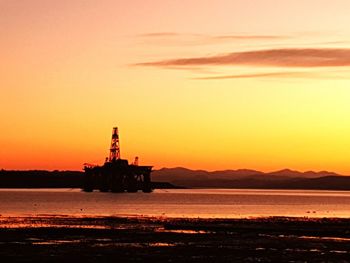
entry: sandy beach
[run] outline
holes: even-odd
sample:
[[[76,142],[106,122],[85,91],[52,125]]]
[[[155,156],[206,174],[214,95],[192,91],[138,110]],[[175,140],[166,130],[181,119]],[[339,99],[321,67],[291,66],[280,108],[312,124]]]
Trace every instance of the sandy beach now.
[[[98,261],[107,262],[208,262],[348,262],[350,255],[350,219],[323,219],[278,217],[239,219],[195,219],[151,217],[79,217],[42,215],[34,217],[0,217],[0,256],[3,262],[94,262]]]

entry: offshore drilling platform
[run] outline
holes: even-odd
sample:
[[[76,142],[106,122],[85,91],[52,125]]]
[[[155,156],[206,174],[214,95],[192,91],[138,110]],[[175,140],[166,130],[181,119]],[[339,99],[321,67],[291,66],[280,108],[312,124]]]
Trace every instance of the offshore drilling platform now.
[[[116,192],[136,192],[140,190],[147,193],[152,192],[151,183],[151,176],[152,166],[138,166],[138,157],[136,157],[133,163],[129,165],[128,160],[121,159],[120,150],[118,128],[114,126],[112,133],[111,145],[108,159],[107,157],[105,163],[101,166],[85,163],[84,168],[85,173],[84,177],[83,190],[87,192],[91,192],[94,190],[99,190],[102,192],[109,192],[107,191]]]

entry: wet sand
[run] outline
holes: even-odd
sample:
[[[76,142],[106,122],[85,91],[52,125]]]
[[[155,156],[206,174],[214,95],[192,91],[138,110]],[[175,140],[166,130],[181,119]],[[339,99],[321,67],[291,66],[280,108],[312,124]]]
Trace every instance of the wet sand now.
[[[2,262],[105,262],[247,262],[350,262],[350,219],[330,219],[288,218],[282,217],[239,219],[177,219],[146,217],[84,217],[50,216],[43,215],[35,217],[0,217],[0,258]]]

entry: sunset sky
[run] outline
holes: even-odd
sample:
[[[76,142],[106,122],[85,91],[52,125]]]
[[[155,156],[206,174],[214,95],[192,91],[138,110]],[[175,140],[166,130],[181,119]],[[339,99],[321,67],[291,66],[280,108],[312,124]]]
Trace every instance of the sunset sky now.
[[[153,165],[157,168],[181,166],[196,169],[214,170],[248,168],[269,171],[289,168],[303,171],[312,170],[328,170],[350,175],[350,0],[256,0],[188,0],[184,1],[164,0],[30,0],[0,0],[0,110],[1,114],[0,169],[67,169],[81,170],[84,162],[101,164],[107,155],[113,126],[119,126],[122,157],[131,160],[137,155],[141,164]]]

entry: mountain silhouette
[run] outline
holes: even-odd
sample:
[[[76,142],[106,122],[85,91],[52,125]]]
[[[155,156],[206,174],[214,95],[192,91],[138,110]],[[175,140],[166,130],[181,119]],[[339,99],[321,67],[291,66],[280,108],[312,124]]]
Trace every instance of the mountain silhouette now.
[[[315,172],[313,171],[301,172],[289,169],[284,169],[277,171],[269,172],[265,173],[260,171],[247,169],[213,171],[211,172],[203,170],[192,170],[181,167],[174,168],[164,168],[153,171],[152,175],[153,181],[165,181],[175,185],[186,187],[213,188],[259,188],[282,189],[339,189],[350,190],[350,177],[326,171]]]
[[[338,174],[333,172],[323,171],[318,172],[312,171],[301,172],[293,170],[288,169],[284,169],[282,170],[266,173],[264,174],[271,175],[285,176],[292,177],[313,178],[323,177],[324,176],[342,176]]]

